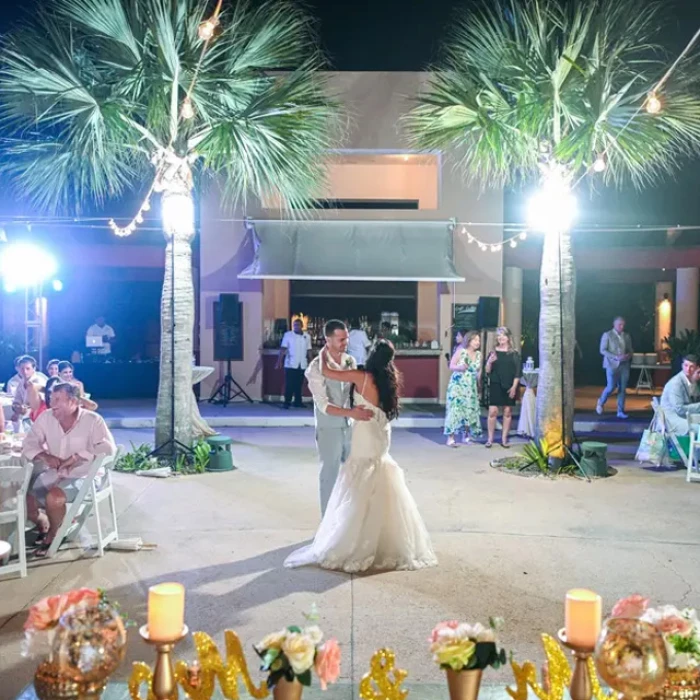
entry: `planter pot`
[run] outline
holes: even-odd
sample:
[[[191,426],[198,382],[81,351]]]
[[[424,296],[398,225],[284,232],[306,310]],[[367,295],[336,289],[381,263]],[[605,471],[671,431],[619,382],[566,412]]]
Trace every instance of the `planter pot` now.
[[[446,672],[450,700],[477,700],[479,692],[483,671],[480,669],[476,669],[461,671],[454,671],[449,668]]]
[[[670,669],[667,674],[664,686],[658,693],[653,696],[655,700],[700,700],[700,675],[697,669],[689,670],[678,670]]]
[[[296,679],[290,682],[283,678],[273,687],[273,696],[274,700],[301,700],[303,689],[303,685]]]

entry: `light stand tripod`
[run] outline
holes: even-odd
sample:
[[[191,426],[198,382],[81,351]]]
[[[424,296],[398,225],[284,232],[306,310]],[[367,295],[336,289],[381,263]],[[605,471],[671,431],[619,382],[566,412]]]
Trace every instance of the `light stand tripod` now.
[[[209,403],[226,406],[240,396],[244,397],[247,402],[253,403],[253,400],[233,377],[231,373],[231,360],[228,358],[226,374],[221,382],[209,399]]]
[[[170,244],[171,252],[170,256],[171,276],[171,294],[170,298],[171,308],[171,348],[170,406],[170,422],[168,439],[156,447],[148,456],[167,457],[174,463],[180,453],[188,456],[193,454],[193,449],[175,438],[175,409],[176,405],[175,396],[175,333],[176,329],[175,312],[175,284],[176,280],[175,271],[175,238],[173,234]]]

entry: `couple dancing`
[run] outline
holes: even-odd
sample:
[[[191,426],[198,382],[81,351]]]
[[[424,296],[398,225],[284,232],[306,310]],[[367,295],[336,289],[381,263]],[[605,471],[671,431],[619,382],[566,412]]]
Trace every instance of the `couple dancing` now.
[[[329,321],[325,328],[326,345],[305,372],[314,398],[317,446],[321,463],[320,488],[323,518],[312,544],[293,552],[284,564],[291,568],[310,565],[352,573],[369,570],[413,570],[437,565],[428,533],[404,479],[404,473],[389,454],[391,439],[391,422],[399,413],[399,374],[395,366],[393,345],[385,340],[379,341],[367,359],[364,370],[358,370],[353,359],[347,354],[348,330],[342,321]],[[354,388],[354,406],[351,397]]]

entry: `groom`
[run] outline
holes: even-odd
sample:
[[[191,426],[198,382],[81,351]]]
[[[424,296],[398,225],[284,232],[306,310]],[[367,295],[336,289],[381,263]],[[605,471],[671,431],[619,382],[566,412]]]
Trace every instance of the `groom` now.
[[[341,465],[348,457],[350,445],[350,428],[349,419],[364,421],[370,420],[373,415],[371,410],[362,406],[351,407],[351,384],[325,378],[322,373],[322,357],[320,353],[309,365],[305,373],[313,398],[316,428],[316,443],[320,461],[320,498],[322,515],[324,514]],[[348,332],[344,322],[337,320],[331,320],[326,323],[324,330],[327,354],[330,366],[336,369],[356,369],[355,360],[346,353],[348,342]]]

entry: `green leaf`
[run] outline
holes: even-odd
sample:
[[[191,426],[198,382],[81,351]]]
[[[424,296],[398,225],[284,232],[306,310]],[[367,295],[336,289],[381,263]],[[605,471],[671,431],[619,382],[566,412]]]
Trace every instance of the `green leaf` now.
[[[303,673],[296,676],[298,681],[305,687],[310,687],[312,678],[311,674],[311,670],[309,669]]]

